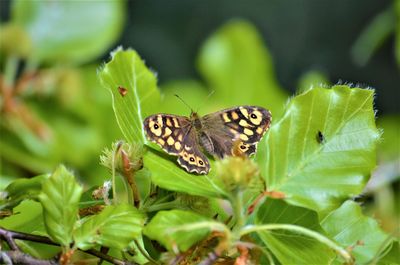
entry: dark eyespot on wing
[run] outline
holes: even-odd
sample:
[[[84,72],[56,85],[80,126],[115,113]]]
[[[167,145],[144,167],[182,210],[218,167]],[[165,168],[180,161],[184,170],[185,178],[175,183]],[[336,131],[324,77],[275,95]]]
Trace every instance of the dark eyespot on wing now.
[[[179,165],[183,167],[186,171],[190,173],[203,174],[208,174],[210,167],[209,162],[206,156],[195,147],[191,147],[193,148],[188,151],[184,147],[178,158],[178,161]]]
[[[227,110],[228,116],[232,121],[224,124],[231,129],[230,131],[234,134],[236,133],[235,137],[240,139],[246,142],[251,144],[256,143],[261,139],[270,126],[272,118],[271,113],[267,110],[263,108],[255,106],[243,106]],[[232,118],[237,117],[237,120]]]
[[[231,152],[233,156],[249,156],[255,153],[258,145],[254,144],[251,145],[239,140],[238,140],[234,142]]]
[[[211,146],[214,148],[208,153],[221,158],[227,155],[234,155],[234,145],[235,141],[240,141],[247,145],[247,147],[238,151],[238,155],[246,155],[248,156],[256,152],[257,145],[270,126],[272,118],[271,113],[266,109],[256,106],[238,106],[206,115],[201,120],[206,129],[206,133],[212,141],[212,144],[206,145],[206,147]]]

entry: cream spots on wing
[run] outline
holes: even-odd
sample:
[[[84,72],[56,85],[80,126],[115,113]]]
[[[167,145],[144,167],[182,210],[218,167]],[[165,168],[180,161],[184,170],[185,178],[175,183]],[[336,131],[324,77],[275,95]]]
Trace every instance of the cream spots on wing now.
[[[172,127],[173,126],[170,118],[167,117],[166,120],[166,125],[170,127]]]
[[[169,145],[173,145],[175,143],[174,139],[170,136],[167,140],[167,144]]]
[[[239,138],[244,141],[248,141],[249,140],[248,136],[244,134],[240,134],[240,137]]]
[[[246,108],[242,107],[239,108],[239,109],[244,116],[245,117],[247,118],[248,116],[248,112]]]
[[[161,128],[163,126],[163,122],[162,117],[163,116],[159,115],[157,117],[157,123]]]
[[[181,143],[179,142],[175,142],[175,146],[174,144],[176,150],[178,150],[178,152],[181,148]]]
[[[260,111],[256,110],[254,110],[250,115],[249,117],[251,122],[256,125],[257,125],[261,124],[262,120],[262,113]]]
[[[180,128],[180,126],[177,118],[173,117],[172,119],[175,127],[178,128]]]
[[[239,121],[239,125],[243,127],[251,127],[251,126],[246,120],[242,119]]]
[[[162,132],[162,130],[161,126],[158,122],[154,122],[152,119],[149,123],[149,127],[151,132],[155,135],[157,136],[161,136]]]
[[[231,114],[232,119],[236,120],[239,119],[239,115],[234,111],[232,111]]]
[[[228,116],[228,113],[224,112],[226,113],[223,113],[222,115],[224,122],[227,122],[225,123],[230,122],[231,122],[231,120]]]
[[[172,131],[170,128],[166,127],[164,132],[163,137],[165,138],[171,135]]]
[[[252,136],[254,134],[252,130],[245,128],[244,131],[245,134],[249,136]]]

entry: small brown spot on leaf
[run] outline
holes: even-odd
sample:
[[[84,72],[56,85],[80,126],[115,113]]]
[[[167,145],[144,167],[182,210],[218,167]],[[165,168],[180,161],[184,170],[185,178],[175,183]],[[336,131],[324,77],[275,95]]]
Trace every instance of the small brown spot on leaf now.
[[[128,91],[127,89],[121,86],[119,86],[118,89],[119,92],[122,97],[125,97],[127,95]]]

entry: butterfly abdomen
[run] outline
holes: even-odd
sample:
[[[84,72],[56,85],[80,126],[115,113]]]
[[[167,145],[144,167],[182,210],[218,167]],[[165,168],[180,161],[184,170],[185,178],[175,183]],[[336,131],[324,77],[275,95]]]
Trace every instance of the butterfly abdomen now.
[[[214,146],[212,140],[206,133],[202,132],[201,131],[199,139],[201,145],[207,153],[212,154],[214,153]]]

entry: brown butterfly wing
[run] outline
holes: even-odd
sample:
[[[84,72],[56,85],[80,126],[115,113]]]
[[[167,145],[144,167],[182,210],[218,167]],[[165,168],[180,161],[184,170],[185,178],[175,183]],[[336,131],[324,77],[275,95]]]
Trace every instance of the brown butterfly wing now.
[[[189,172],[191,173],[204,174],[208,174],[210,167],[209,161],[207,158],[199,148],[200,146],[198,142],[198,137],[197,133],[193,127],[192,127],[185,139],[184,138],[182,151],[178,159],[178,163]]]
[[[205,149],[211,154],[215,155],[221,158],[227,155],[246,155],[248,156],[256,152],[257,143],[259,142],[271,124],[271,113],[267,110],[261,107],[253,106],[239,106],[212,113],[201,118],[203,129],[200,135],[200,142]]]
[[[188,133],[190,129],[190,121],[187,117],[165,114],[156,114],[148,117],[144,120],[144,129],[148,140],[153,142],[160,146],[163,150],[172,155],[178,155],[181,153],[183,146],[183,140]]]
[[[187,117],[165,114],[156,114],[146,118],[144,121],[144,128],[147,138],[151,141],[159,145],[163,150],[172,155],[178,156],[178,163],[190,173],[207,174],[210,168],[208,158],[200,151],[196,132],[192,126],[190,121]]]

